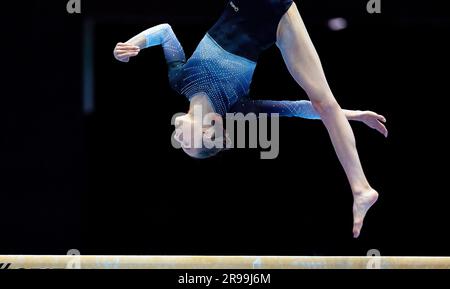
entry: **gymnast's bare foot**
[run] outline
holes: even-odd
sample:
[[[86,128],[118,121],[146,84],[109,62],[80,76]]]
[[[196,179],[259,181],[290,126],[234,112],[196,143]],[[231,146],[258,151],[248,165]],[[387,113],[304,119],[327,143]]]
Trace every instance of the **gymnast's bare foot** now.
[[[361,229],[363,225],[363,222],[367,212],[373,205],[378,200],[378,193],[374,189],[370,188],[369,189],[360,193],[354,193],[353,216],[354,217],[353,236],[354,238],[358,238],[360,234]]]

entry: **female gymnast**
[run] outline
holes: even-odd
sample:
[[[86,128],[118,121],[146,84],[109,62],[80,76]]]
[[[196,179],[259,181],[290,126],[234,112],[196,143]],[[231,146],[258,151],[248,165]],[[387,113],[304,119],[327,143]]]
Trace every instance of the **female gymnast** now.
[[[229,112],[277,113],[281,116],[321,119],[326,127],[338,157],[344,169],[352,190],[354,199],[353,208],[353,238],[359,237],[366,213],[378,198],[378,194],[368,183],[358,156],[353,132],[348,120],[361,121],[387,137],[387,130],[383,123],[387,120],[382,116],[370,111],[353,111],[341,109],[330,88],[326,78],[319,58],[295,3],[291,0],[234,0],[227,2],[225,10],[220,18],[206,34],[197,47],[193,54],[187,61],[182,47],[168,24],[163,24],[147,29],[124,43],[117,43],[113,54],[118,61],[127,62],[145,48],[161,44],[168,65],[170,86],[178,93],[187,97],[190,102],[190,108],[188,113],[175,119],[175,139],[179,141],[184,151],[192,157],[203,158],[216,154],[220,149],[203,147],[195,148],[185,146],[194,137],[191,133],[220,135],[220,131],[211,131],[212,127],[199,124],[194,116],[194,107],[201,107],[203,115],[214,114],[218,119],[225,116]],[[276,101],[250,100],[248,96],[253,74],[260,53],[276,43],[290,73],[296,81],[306,92],[311,101]],[[191,128],[199,125],[203,128],[199,131]]]

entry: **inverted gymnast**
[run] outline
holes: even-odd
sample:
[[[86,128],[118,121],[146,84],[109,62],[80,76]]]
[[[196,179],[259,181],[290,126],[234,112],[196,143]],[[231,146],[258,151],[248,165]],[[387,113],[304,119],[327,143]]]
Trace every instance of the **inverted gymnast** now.
[[[387,120],[382,116],[370,111],[354,111],[341,109],[330,88],[326,78],[319,58],[295,3],[291,0],[234,0],[227,2],[225,10],[219,19],[203,38],[190,58],[186,61],[185,54],[170,25],[162,24],[148,29],[124,43],[118,43],[114,50],[115,58],[120,61],[127,62],[145,48],[158,45],[162,46],[168,66],[170,86],[178,93],[187,97],[190,102],[189,112],[175,119],[176,129],[174,135],[188,155],[197,158],[206,158],[214,155],[221,149],[215,148],[194,148],[186,146],[194,136],[190,133],[211,134],[212,127],[197,123],[193,116],[194,106],[201,106],[203,114],[213,114],[220,118],[231,112],[277,113],[281,116],[321,119],[326,127],[338,157],[345,171],[352,190],[354,199],[353,210],[354,225],[353,230],[354,239],[359,237],[365,216],[370,207],[378,200],[378,194],[369,184],[363,171],[357,151],[353,132],[348,120],[360,121],[387,137],[388,132],[383,123]],[[259,54],[274,44],[278,46],[290,73],[296,81],[306,92],[311,101],[275,101],[253,100],[247,97]],[[198,125],[204,129],[198,131],[192,128]],[[218,135],[220,131],[212,131]]]

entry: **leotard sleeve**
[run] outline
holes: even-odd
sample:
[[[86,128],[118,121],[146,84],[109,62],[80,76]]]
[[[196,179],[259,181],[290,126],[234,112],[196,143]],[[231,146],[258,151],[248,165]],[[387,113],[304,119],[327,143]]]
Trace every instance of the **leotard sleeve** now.
[[[175,62],[185,62],[186,60],[185,54],[183,48],[169,24],[162,24],[155,26],[148,29],[135,36],[126,42],[138,46],[142,49],[154,46],[161,45],[163,49],[166,60],[168,64]]]
[[[232,108],[230,112],[240,112],[245,114],[250,113],[265,113],[270,114],[277,113],[283,117],[298,117],[308,119],[320,119],[320,115],[316,111],[310,101],[303,100],[295,101],[284,101],[262,100],[253,100],[245,98],[236,103]]]

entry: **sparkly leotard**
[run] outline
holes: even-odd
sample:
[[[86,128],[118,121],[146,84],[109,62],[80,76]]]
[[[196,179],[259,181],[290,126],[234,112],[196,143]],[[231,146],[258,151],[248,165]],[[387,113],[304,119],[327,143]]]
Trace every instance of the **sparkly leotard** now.
[[[293,0],[235,0],[227,2],[225,10],[220,18],[203,38],[192,55],[187,61],[183,49],[169,25],[164,24],[153,27],[144,32],[148,46],[162,45],[169,68],[169,81],[172,88],[179,93],[186,96],[189,100],[194,96],[204,92],[208,97],[215,111],[223,116],[228,112],[259,113],[277,113],[281,116],[288,116],[315,119],[320,118],[309,101],[277,101],[249,100],[248,95],[253,75],[260,53],[276,42],[276,32],[280,20],[292,4]]]

